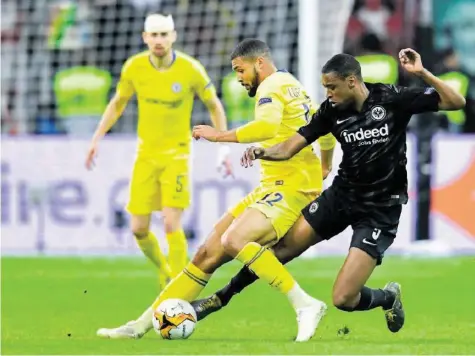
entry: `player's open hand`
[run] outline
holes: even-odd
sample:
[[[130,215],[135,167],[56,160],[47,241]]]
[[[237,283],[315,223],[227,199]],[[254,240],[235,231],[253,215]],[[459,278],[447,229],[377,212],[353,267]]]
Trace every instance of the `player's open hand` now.
[[[205,139],[211,142],[216,142],[219,131],[211,126],[207,125],[198,125],[193,127],[192,136],[197,140],[201,138]]]
[[[263,148],[259,147],[252,146],[247,149],[246,150],[241,158],[241,165],[246,168],[253,165],[252,161],[261,158],[264,154],[265,150]]]
[[[95,158],[97,157],[98,147],[97,143],[93,142],[90,146],[87,153],[86,161],[85,165],[88,170],[91,170],[95,165]]]
[[[407,72],[417,75],[423,72],[424,68],[422,62],[420,54],[410,48],[405,48],[407,49],[402,49],[399,53],[399,59],[402,66]]]

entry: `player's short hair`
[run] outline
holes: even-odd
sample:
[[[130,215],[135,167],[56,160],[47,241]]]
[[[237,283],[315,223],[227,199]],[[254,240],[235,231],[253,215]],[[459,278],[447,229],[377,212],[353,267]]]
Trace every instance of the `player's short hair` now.
[[[334,55],[331,59],[326,62],[322,69],[322,74],[327,74],[332,72],[344,79],[351,75],[355,75],[358,80],[362,81],[361,67],[358,61],[352,55],[346,54],[341,53],[341,54]]]
[[[238,57],[245,57],[254,58],[262,56],[271,59],[270,49],[265,42],[258,39],[252,38],[247,38],[240,42],[234,49],[231,54],[231,60],[232,60]]]

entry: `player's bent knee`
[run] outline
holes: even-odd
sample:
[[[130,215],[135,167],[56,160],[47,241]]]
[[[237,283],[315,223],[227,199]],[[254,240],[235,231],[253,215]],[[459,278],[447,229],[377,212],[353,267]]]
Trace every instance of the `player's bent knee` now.
[[[165,218],[164,221],[164,229],[166,234],[170,234],[176,231],[181,229],[181,222],[179,219],[176,221],[172,219],[169,219]]]
[[[222,256],[218,254],[213,252],[206,244],[201,245],[195,254],[192,260],[193,264],[204,272],[212,274],[217,269],[223,264],[222,260]]]
[[[148,236],[149,230],[148,226],[146,227],[139,226],[137,227],[132,227],[132,232],[136,239],[138,239],[138,240],[146,238]]]
[[[142,239],[147,237],[149,233],[150,223],[150,217],[148,216],[140,216],[132,215],[131,222],[131,229],[136,239]]]
[[[299,255],[293,251],[292,247],[287,244],[282,240],[277,244],[272,249],[276,257],[281,263],[285,264],[289,262]]]
[[[181,222],[182,210],[174,208],[164,208],[163,211],[163,215],[164,227],[165,233],[169,234],[181,229],[182,227]]]
[[[137,240],[141,240],[146,238],[148,236],[148,232],[133,232],[134,236]]]
[[[244,247],[246,243],[246,242],[242,240],[238,234],[233,230],[232,229],[229,231],[225,232],[221,238],[221,243],[225,252],[231,256],[235,257]]]

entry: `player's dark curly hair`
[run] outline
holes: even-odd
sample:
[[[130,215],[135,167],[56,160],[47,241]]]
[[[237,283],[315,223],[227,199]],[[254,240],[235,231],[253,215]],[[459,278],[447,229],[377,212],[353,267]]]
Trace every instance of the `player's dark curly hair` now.
[[[269,58],[271,57],[270,53],[270,49],[265,42],[258,39],[252,38],[248,38],[240,42],[234,49],[231,54],[231,60],[232,60],[238,57],[253,57],[253,58],[262,56]]]
[[[329,60],[325,64],[322,69],[322,74],[327,74],[332,72],[344,79],[353,74],[358,80],[362,81],[361,67],[359,63],[356,58],[348,54],[342,54],[344,53],[335,55]]]

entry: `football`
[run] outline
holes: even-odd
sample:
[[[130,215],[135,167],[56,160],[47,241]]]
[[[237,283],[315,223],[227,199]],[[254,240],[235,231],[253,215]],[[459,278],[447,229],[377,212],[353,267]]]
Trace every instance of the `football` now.
[[[179,339],[186,339],[193,333],[197,319],[196,313],[190,303],[180,299],[167,299],[159,305],[154,312],[153,320],[153,326],[156,332],[164,339],[174,340]]]

